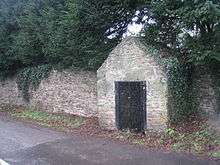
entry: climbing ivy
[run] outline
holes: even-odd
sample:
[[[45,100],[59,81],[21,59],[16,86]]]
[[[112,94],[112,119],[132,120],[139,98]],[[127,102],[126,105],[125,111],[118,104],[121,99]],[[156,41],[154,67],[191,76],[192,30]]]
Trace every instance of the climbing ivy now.
[[[17,80],[18,88],[21,92],[24,100],[27,102],[31,101],[30,100],[30,94],[29,92],[30,88],[34,90],[36,90],[40,84],[40,83],[43,79],[48,78],[51,70],[52,70],[52,66],[50,65],[40,65],[42,66],[32,67],[26,68],[20,71],[17,76]]]
[[[148,48],[145,51],[155,59],[159,65],[163,68],[165,72],[167,77],[168,89],[167,98],[168,96],[168,114],[170,123],[179,122],[187,118],[191,115],[197,112],[197,103],[196,98],[195,100],[197,94],[193,88],[192,73],[193,75],[193,67],[191,64],[187,63],[181,63],[176,59],[178,58],[172,57],[162,58],[160,54],[164,52],[159,51],[156,47],[148,45],[147,46],[143,40],[142,44],[143,44]]]
[[[193,69],[191,65],[189,64],[181,64],[177,61],[174,62],[170,64],[167,72],[168,84],[168,105],[169,113],[168,111],[170,122],[174,123],[181,121],[191,116],[192,114],[197,113],[197,103],[196,99],[197,95],[197,92],[195,92],[192,79],[192,73]]]

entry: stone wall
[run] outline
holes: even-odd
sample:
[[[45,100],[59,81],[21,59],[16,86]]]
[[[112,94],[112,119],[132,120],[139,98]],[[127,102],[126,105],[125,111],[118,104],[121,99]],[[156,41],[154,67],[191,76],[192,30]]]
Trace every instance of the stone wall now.
[[[21,94],[18,90],[17,85],[15,79],[9,79],[4,82],[0,86],[0,104],[22,105],[26,105],[42,110],[53,112],[63,112],[78,115],[90,117],[91,116],[96,116],[97,111],[96,104],[97,106],[96,85],[96,73],[92,72],[79,71],[71,72],[66,71],[62,72],[53,71],[48,79],[42,81],[39,87],[36,91],[31,90],[31,98],[28,104],[22,99]]]
[[[142,47],[144,47],[137,38],[127,38],[112,51],[108,58],[102,66],[98,71],[98,113],[100,121],[100,125],[104,128],[111,129],[116,129],[115,92],[115,81],[146,81],[147,87],[147,99],[146,106],[147,111],[146,128],[149,129],[162,129],[166,127],[167,117],[167,82],[165,74],[162,68],[158,64],[152,56],[145,51]]]
[[[26,105],[26,104],[21,96],[21,95],[17,87],[16,80],[15,78],[11,78],[4,81],[5,82],[0,82],[0,104],[4,104],[19,105]]]
[[[204,112],[208,115],[211,116],[216,115],[218,107],[217,99],[217,95],[215,89],[215,85],[213,81],[214,81],[212,77],[211,72],[208,67],[203,66],[199,66],[195,68],[195,73],[193,76],[193,81],[195,90],[198,106],[198,108],[200,112]]]

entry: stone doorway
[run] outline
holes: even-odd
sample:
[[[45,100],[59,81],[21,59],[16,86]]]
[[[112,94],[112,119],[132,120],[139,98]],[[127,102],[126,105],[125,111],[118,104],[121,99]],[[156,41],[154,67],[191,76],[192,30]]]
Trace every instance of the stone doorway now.
[[[115,84],[115,99],[116,105],[116,120],[117,128],[120,130],[124,130],[128,129],[137,132],[143,132],[145,128],[146,122],[146,81],[116,81]]]

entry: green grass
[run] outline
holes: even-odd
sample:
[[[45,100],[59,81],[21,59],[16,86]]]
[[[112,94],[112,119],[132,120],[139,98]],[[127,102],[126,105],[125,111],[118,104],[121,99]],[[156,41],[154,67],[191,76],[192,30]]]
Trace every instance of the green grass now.
[[[22,119],[26,119],[34,121],[42,125],[50,127],[63,128],[67,127],[70,128],[75,128],[79,127],[84,123],[85,119],[82,117],[73,116],[69,116],[61,114],[53,114],[45,112],[39,111],[28,110],[24,110],[22,111],[14,111],[10,112],[12,117],[14,117]]]
[[[6,113],[15,118],[26,120],[29,120],[37,123],[43,126],[59,128],[63,129],[68,128],[77,128],[84,124],[86,119],[82,117],[77,116],[60,114],[56,113],[52,113],[40,111],[34,110],[36,109],[27,108],[20,106],[13,106],[5,104],[4,105],[0,105],[0,112]]]
[[[161,140],[162,144],[167,144],[165,143],[169,142],[172,150],[175,151],[185,151],[196,154],[197,155],[207,155],[207,153],[211,150],[215,150],[215,148],[219,148],[220,146],[220,142],[219,138],[220,138],[216,133],[209,128],[207,127],[205,127],[201,129],[201,130],[188,133],[179,132],[174,130],[174,129],[169,128],[162,137]],[[217,157],[219,153],[217,152],[215,153],[214,153],[211,155],[216,157]],[[211,154],[209,154],[210,157]]]
[[[146,144],[145,143],[144,139],[136,139],[132,141],[133,144],[142,145]]]
[[[219,151],[211,152],[210,151],[209,156],[213,157],[214,158],[220,159],[220,149]]]

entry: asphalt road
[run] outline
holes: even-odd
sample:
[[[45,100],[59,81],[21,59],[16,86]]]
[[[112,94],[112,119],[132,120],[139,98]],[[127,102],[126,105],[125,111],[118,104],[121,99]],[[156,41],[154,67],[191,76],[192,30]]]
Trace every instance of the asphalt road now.
[[[0,116],[0,159],[2,159],[11,165],[220,165],[220,161],[212,161],[204,159],[199,159],[192,156],[173,153],[164,153],[160,151],[149,151],[143,148],[126,145],[106,140],[89,137],[82,137],[75,135],[68,135],[48,129],[21,122],[13,121],[10,119]]]

